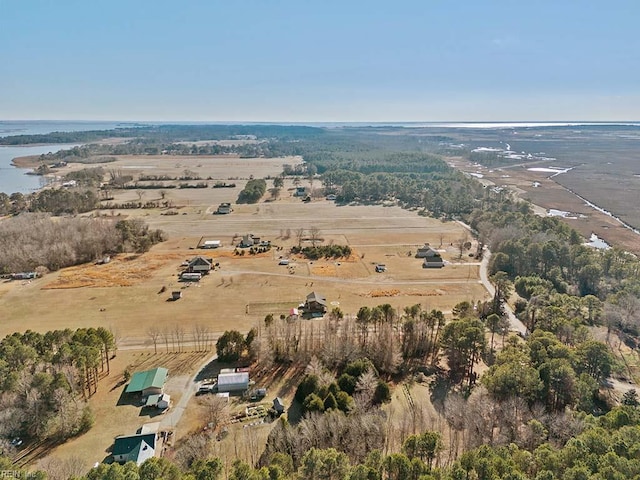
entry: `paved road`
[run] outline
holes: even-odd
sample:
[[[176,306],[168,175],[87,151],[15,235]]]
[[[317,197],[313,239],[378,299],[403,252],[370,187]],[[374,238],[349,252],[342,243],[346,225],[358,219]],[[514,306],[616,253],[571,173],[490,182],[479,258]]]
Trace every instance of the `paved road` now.
[[[480,268],[480,281],[492,297],[495,293],[495,288],[488,278],[488,266],[491,255],[491,253],[487,248],[484,252]],[[518,332],[523,335],[526,334],[527,330],[525,326],[515,315],[509,305],[505,301],[504,305],[504,309],[510,324],[510,330]]]

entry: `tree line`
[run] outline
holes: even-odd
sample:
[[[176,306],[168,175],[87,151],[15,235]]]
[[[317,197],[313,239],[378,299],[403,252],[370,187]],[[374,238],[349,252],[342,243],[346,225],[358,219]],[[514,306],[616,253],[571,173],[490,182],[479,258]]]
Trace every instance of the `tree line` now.
[[[367,449],[369,443],[378,441],[371,424],[364,424],[353,448],[359,446],[362,450],[362,460],[352,461],[347,454],[335,448],[309,447],[294,464],[291,454],[278,452],[267,455],[258,467],[239,460],[227,465],[215,456],[202,453],[188,464],[177,464],[166,458],[151,458],[138,467],[132,462],[125,464],[100,464],[83,475],[76,473],[73,477],[89,480],[108,478],[116,480],[158,479],[171,480],[225,479],[240,480],[326,480],[461,480],[472,479],[541,480],[566,479],[629,479],[640,475],[640,461],[635,453],[640,447],[640,414],[636,403],[618,407],[600,417],[588,416],[578,421],[559,423],[548,431],[539,420],[530,420],[527,441],[523,444],[511,444],[499,447],[486,444],[468,450],[455,461],[443,466],[437,460],[444,447],[442,439],[436,432],[427,431],[409,436],[398,453],[385,454],[378,448]],[[326,416],[327,423],[320,431],[313,429],[303,434],[301,441],[307,440],[310,444],[322,442],[316,435],[331,431],[340,436],[340,424]],[[274,429],[280,438],[286,441],[287,422],[283,418]],[[554,430],[564,437],[572,436],[559,445],[550,437]],[[15,470],[8,459],[0,457],[0,467]],[[64,470],[58,465],[55,473],[75,471],[69,464]],[[45,479],[45,471],[31,473],[32,477]],[[69,478],[69,474],[55,478]]]
[[[257,203],[262,197],[266,192],[266,181],[263,179],[250,179],[245,186],[238,196],[236,203],[240,204],[245,203]]]

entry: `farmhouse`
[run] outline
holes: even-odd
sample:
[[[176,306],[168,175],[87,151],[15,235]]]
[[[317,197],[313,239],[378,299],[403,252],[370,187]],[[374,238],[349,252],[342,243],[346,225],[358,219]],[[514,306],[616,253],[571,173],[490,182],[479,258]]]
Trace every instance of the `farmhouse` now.
[[[444,263],[441,257],[439,256],[437,257],[428,257],[424,259],[423,264],[423,268],[440,268],[444,267]]]
[[[221,372],[218,376],[218,392],[242,392],[247,390],[249,386],[249,372],[227,372],[223,373]]]
[[[251,233],[243,236],[241,241],[239,245],[240,248],[244,248],[253,247],[256,242],[256,240]]]
[[[216,211],[217,214],[230,214],[232,210],[231,205],[230,203],[224,202],[226,203],[221,203],[218,207]]]
[[[415,258],[424,258],[423,268],[440,268],[444,267],[444,263],[439,252],[438,252],[427,244],[422,247],[418,248]]]
[[[134,435],[117,437],[115,440],[112,452],[113,460],[119,463],[125,463],[130,461],[135,462],[138,466],[148,459],[155,456],[156,438],[156,433],[150,433],[146,434],[138,434]]]
[[[418,258],[425,258],[440,257],[440,254],[427,243],[423,247],[419,247],[416,253],[415,257]]]
[[[161,393],[163,394],[158,394],[150,395],[145,403],[145,407],[155,407],[160,410],[164,410],[170,407],[170,395],[165,393]]]
[[[197,256],[190,261],[187,267],[186,272],[191,273],[199,273],[204,275],[209,273],[212,268],[213,264],[213,260],[201,256]]]
[[[144,396],[163,393],[163,389],[168,375],[168,370],[165,368],[159,367],[154,369],[146,371],[134,373],[129,384],[125,390],[125,393],[140,393]]]
[[[222,245],[221,244],[220,240],[208,240],[204,241],[200,248],[207,249],[214,249],[218,248]]]
[[[325,313],[327,305],[326,297],[318,292],[311,292],[306,298],[304,305],[304,312],[315,313],[317,312],[321,313]]]

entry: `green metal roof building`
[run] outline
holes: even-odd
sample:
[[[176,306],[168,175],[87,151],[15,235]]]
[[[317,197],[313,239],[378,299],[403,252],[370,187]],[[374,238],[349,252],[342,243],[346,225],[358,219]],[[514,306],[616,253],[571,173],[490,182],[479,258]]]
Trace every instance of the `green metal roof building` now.
[[[134,373],[129,384],[125,390],[125,393],[140,393],[144,396],[163,393],[163,389],[168,375],[168,370],[165,368],[159,367],[154,369],[146,371]]]

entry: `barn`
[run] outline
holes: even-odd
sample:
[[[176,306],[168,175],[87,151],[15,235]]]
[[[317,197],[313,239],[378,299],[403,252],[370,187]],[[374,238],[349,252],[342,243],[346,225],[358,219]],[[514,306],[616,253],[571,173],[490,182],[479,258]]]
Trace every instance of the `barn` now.
[[[146,371],[134,373],[129,384],[125,390],[125,393],[140,393],[144,396],[146,396],[163,393],[163,389],[168,375],[168,370],[165,368],[160,367]]]
[[[242,392],[247,390],[249,386],[249,372],[230,372],[226,373],[220,373],[218,376],[218,392]]]

